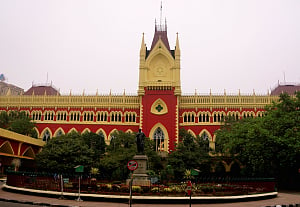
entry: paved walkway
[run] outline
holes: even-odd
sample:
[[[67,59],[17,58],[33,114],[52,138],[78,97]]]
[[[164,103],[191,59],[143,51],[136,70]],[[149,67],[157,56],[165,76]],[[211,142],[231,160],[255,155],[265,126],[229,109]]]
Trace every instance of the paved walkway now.
[[[4,191],[2,189],[2,184],[1,183],[0,192],[0,200],[8,200],[25,203],[32,203],[36,205],[40,205],[46,204],[49,206],[72,206],[93,207],[97,206],[106,207],[125,207],[129,206],[128,203],[112,203],[104,202],[84,201],[80,202],[73,200],[60,200],[55,198],[51,198],[29,195],[27,195],[16,193]],[[276,198],[266,200],[256,201],[241,202],[231,203],[209,204],[194,204],[191,206],[202,207],[233,207],[259,207],[280,205],[295,204],[300,204],[300,193],[294,192],[280,192]],[[158,207],[181,206],[188,206],[188,204],[135,204],[133,203],[132,207],[141,207],[154,206]]]

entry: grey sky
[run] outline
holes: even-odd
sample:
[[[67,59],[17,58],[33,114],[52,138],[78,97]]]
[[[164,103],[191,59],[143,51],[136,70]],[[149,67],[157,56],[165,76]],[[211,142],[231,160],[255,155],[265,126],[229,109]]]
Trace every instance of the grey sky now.
[[[154,32],[154,20],[160,18],[160,0],[111,0],[107,1],[97,0],[93,1],[85,0],[0,0],[0,73],[4,73],[9,82],[27,90],[33,83],[45,83],[48,75],[48,82],[52,82],[64,94],[68,94],[71,88],[73,94],[81,94],[84,89],[86,94],[95,94],[98,88],[99,94],[108,94],[111,88],[112,93],[122,94],[125,88],[127,94],[137,94],[139,62],[139,51],[143,31],[145,35],[146,45],[150,48]],[[243,94],[252,93],[253,89],[259,94],[265,94],[267,90],[276,85],[278,80],[284,82],[284,72],[286,81],[300,83],[300,0],[163,0],[163,17],[167,17],[168,33],[171,50],[175,45],[176,31],[179,35],[181,54],[181,81],[183,94],[193,94],[196,88],[198,93],[209,93],[210,88],[215,93],[223,93],[225,88],[227,93],[237,93],[239,88]]]

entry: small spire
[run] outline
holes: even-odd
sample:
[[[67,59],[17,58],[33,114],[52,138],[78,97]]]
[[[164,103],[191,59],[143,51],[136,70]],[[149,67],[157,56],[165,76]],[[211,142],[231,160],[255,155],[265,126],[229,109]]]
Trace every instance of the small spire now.
[[[175,56],[181,55],[180,54],[180,48],[179,44],[178,31],[176,34],[176,41],[175,52]]]
[[[69,94],[71,97],[72,93],[72,89],[71,88]]]
[[[98,96],[98,87],[96,91],[96,96]]]
[[[140,55],[145,55],[146,53],[146,46],[144,40],[144,33],[142,33],[142,39],[140,51]]]

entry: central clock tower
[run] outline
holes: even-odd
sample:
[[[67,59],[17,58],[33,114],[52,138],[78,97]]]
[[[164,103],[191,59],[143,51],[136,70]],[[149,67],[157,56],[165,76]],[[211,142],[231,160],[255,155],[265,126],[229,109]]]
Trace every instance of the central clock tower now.
[[[159,25],[155,24],[155,32],[150,50],[147,49],[144,40],[144,34],[143,34],[140,52],[139,81],[138,94],[140,98],[141,107],[140,108],[140,127],[146,135],[155,142],[156,150],[160,152],[169,152],[174,151],[175,145],[178,141],[179,131],[178,98],[181,94],[180,71],[180,52],[178,34],[177,34],[175,50],[170,49],[167,33],[167,26],[161,24]]]

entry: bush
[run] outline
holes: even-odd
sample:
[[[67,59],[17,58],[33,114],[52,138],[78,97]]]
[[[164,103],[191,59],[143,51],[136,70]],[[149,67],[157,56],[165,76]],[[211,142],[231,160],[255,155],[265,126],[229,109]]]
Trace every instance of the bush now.
[[[168,193],[172,192],[172,189],[168,187],[167,187],[162,190],[166,193]]]
[[[155,187],[151,189],[152,194],[153,193],[155,193],[159,192],[159,188],[157,187]]]
[[[132,186],[132,192],[139,193],[143,192],[142,191],[142,190],[141,186]]]

